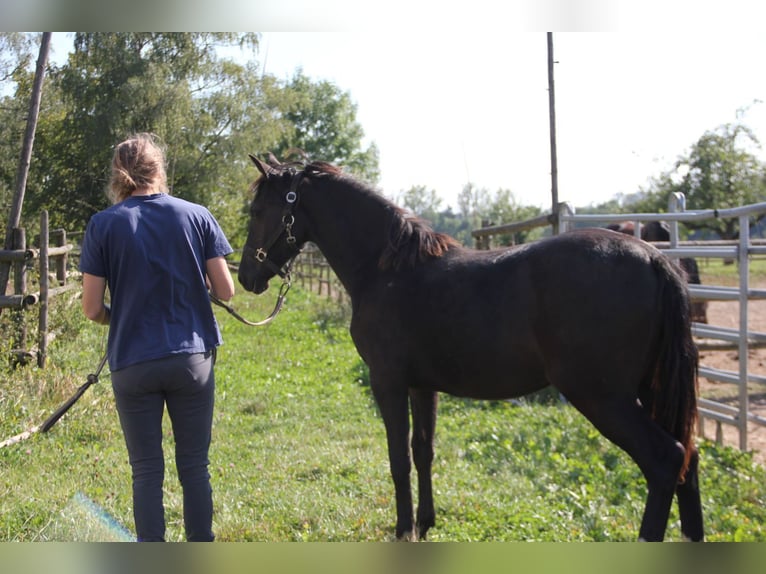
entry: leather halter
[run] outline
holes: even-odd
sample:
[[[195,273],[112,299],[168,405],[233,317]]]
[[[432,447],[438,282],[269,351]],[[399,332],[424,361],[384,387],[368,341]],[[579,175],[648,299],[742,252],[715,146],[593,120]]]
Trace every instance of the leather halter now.
[[[293,211],[299,199],[297,189],[304,176],[303,171],[296,171],[291,169],[292,175],[290,187],[285,196],[285,206],[282,212],[282,226],[274,231],[269,240],[265,242],[263,247],[255,248],[245,246],[243,250],[243,257],[252,257],[259,263],[266,265],[274,274],[289,282],[290,278],[290,268],[296,257],[300,254],[301,250],[297,245],[297,241],[291,230],[295,222]],[[283,235],[286,235],[285,241],[296,253],[281,267],[268,258],[268,253]]]
[[[291,286],[290,267],[302,250],[296,246],[297,241],[292,232],[294,221],[293,211],[298,201],[297,189],[304,174],[291,169],[292,176],[290,188],[285,197],[285,205],[282,215],[282,227],[277,229],[264,247],[255,249],[245,245],[243,251],[243,257],[253,257],[257,262],[266,265],[270,270],[283,279],[278,298],[273,311],[266,319],[255,322],[246,319],[236,311],[233,307],[217,298],[211,293],[209,294],[211,302],[227,310],[230,314],[243,323],[250,326],[261,326],[269,324],[280,312],[286,296]],[[273,247],[283,234],[287,235],[285,242],[295,250],[295,254],[281,267],[268,258],[268,251]]]

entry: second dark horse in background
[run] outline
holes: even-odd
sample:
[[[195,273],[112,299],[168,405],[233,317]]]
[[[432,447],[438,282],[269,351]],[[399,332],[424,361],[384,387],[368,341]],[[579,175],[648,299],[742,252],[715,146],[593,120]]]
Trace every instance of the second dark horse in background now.
[[[642,240],[600,229],[576,231],[514,248],[481,251],[465,248],[330,164],[319,162],[303,165],[264,162],[251,156],[261,176],[254,184],[249,227],[238,277],[244,289],[262,294],[274,274],[282,274],[305,242],[315,242],[348,292],[352,305],[351,334],[359,354],[369,367],[371,387],[386,429],[390,467],[396,495],[396,538],[423,539],[435,522],[431,475],[438,392],[487,400],[517,397],[553,384],[602,434],[629,454],[647,479],[648,494],[638,537],[647,540],[663,540],[673,497],[677,496],[682,535],[693,540],[703,539],[703,522],[698,483],[698,454],[695,445],[697,352],[691,335],[687,286],[674,263]],[[412,460],[417,470],[419,502],[414,514],[410,476]]]

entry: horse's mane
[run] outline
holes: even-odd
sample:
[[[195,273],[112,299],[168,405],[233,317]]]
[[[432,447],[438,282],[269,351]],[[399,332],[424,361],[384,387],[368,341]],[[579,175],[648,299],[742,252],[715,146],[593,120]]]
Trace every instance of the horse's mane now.
[[[458,241],[447,235],[433,230],[426,221],[389,202],[392,215],[389,231],[388,243],[384,249],[379,259],[378,265],[381,270],[392,269],[397,270],[414,267],[418,263],[432,257],[440,257],[452,247],[460,245]]]
[[[315,161],[305,164],[271,164],[275,169],[300,168],[306,177],[315,178],[330,176],[351,186],[359,193],[374,197],[376,201],[384,204],[391,216],[387,243],[380,256],[378,266],[381,270],[410,268],[430,257],[440,257],[451,247],[459,246],[460,242],[445,234],[434,231],[426,221],[397,206],[367,185],[344,174],[341,168],[326,162]]]

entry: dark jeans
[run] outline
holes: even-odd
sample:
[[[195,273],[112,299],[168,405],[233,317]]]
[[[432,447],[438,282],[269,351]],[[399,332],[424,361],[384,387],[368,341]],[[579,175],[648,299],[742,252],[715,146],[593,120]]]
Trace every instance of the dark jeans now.
[[[162,418],[166,406],[172,425],[175,442],[175,462],[183,493],[183,513],[187,541],[212,541],[214,537],[212,530],[213,503],[208,464],[214,401],[214,351],[196,354],[179,354],[130,366],[110,374],[120,420],[126,443],[132,472],[134,516],[138,541],[163,541],[165,536],[165,522],[163,502],[164,459],[162,445]]]

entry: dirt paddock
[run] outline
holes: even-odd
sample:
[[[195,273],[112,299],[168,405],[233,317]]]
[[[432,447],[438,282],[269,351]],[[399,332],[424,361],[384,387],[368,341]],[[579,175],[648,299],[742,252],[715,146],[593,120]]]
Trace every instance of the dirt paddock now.
[[[713,381],[700,377],[699,382],[700,396],[738,408],[738,387],[732,384]],[[708,303],[708,324],[717,326],[735,328],[739,327],[739,307],[737,302],[727,302],[713,301]],[[713,351],[700,351],[700,365],[737,372],[739,367],[737,350]],[[753,451],[755,460],[766,465],[766,427],[753,423],[748,423],[748,431],[747,435],[748,449]],[[749,321],[749,331],[766,332],[766,301],[750,301],[748,305]],[[749,411],[766,418],[766,385],[749,383]],[[751,374],[766,376],[766,349],[751,349],[748,358],[748,369]],[[739,448],[739,433],[737,428],[724,423],[721,427],[724,445]],[[704,422],[704,438],[716,440],[716,422],[707,418]],[[761,289],[766,285],[757,285]]]

